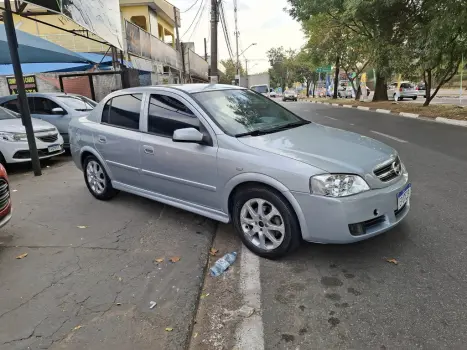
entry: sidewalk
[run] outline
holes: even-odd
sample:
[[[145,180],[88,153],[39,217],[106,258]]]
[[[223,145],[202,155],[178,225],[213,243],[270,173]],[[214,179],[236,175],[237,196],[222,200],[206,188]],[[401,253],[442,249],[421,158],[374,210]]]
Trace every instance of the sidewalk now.
[[[216,225],[213,221],[145,199],[122,193],[110,202],[100,202],[92,197],[85,186],[81,172],[68,160],[45,168],[43,176],[35,178],[30,173],[10,175],[14,211],[12,221],[0,231],[0,346],[1,350],[26,349],[178,349],[185,348],[188,344],[209,251]],[[181,258],[176,263],[169,262],[170,257]],[[29,254],[23,259],[14,258],[23,253]],[[150,310],[150,301],[154,301],[158,304]],[[164,258],[164,262],[156,263],[155,258]]]

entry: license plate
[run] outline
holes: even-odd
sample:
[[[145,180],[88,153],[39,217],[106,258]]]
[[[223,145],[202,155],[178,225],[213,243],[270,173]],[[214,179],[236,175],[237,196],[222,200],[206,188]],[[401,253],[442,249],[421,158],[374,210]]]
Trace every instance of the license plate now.
[[[48,147],[48,151],[49,153],[54,152],[61,150],[61,145],[52,145]]]
[[[397,194],[397,200],[398,208],[396,209],[400,210],[409,200],[411,195],[411,184],[407,184],[405,188]]]

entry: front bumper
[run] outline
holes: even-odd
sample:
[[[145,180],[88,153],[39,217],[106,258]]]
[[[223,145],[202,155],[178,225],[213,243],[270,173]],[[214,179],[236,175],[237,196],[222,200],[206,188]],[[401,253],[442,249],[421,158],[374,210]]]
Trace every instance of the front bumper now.
[[[27,141],[18,142],[0,141],[0,145],[1,151],[7,163],[18,163],[31,161],[29,147]],[[63,139],[59,133],[57,140],[51,143],[41,141],[41,140],[36,137],[36,146],[38,150],[39,155],[39,159],[44,159],[59,155],[65,152],[63,145]],[[52,145],[61,145],[60,150],[52,152],[48,152],[48,147]]]
[[[344,244],[364,240],[382,233],[390,229],[403,220],[410,210],[410,200],[401,210],[397,211],[397,194],[408,184],[408,176],[405,172],[397,182],[385,188],[371,190],[357,195],[340,198],[323,197],[301,192],[292,192],[302,211],[308,230],[302,234],[304,240],[319,243],[335,243]],[[364,222],[372,223],[363,235],[352,235],[348,226],[350,225]]]

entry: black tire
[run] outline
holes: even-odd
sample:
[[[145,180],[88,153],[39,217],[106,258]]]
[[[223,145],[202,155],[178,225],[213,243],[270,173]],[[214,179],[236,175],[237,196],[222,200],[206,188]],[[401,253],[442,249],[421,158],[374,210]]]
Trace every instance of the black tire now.
[[[113,188],[109,177],[107,173],[99,160],[93,155],[88,155],[83,163],[83,171],[85,182],[87,187],[90,192],[96,199],[106,201],[111,199],[117,195],[119,191]],[[102,170],[103,174],[105,178],[105,187],[103,192],[99,194],[94,191],[90,185],[88,181],[87,172],[87,165],[92,161],[98,163]]]
[[[233,200],[232,215],[233,224],[237,233],[240,237],[245,245],[254,253],[262,257],[270,259],[277,259],[292,252],[299,247],[302,240],[299,222],[293,209],[289,202],[278,192],[270,188],[258,186],[245,188],[236,193]],[[276,207],[283,219],[285,230],[283,241],[277,248],[269,250],[261,249],[250,241],[245,235],[242,228],[240,220],[241,210],[244,204],[249,200],[254,198],[258,198],[266,200]]]
[[[416,100],[417,98],[417,96],[412,97],[413,100]]]

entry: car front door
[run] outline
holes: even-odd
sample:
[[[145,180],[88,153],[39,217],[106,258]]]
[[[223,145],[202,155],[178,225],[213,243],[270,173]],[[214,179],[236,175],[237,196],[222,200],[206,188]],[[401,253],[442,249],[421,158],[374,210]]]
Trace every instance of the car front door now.
[[[141,134],[140,129],[140,117],[142,102],[142,94],[135,93],[116,96],[109,100],[103,108],[100,124],[96,125],[93,132],[94,142],[95,147],[106,163],[111,172],[112,181],[113,180],[123,184],[140,187],[141,183],[140,166],[141,166],[140,149]]]
[[[145,182],[145,187],[156,193],[217,210],[221,209],[221,204],[219,190],[217,166],[217,141],[212,130],[202,117],[197,109],[181,96],[168,92],[162,93],[153,93],[148,96],[148,104],[145,114],[147,121],[147,130],[143,135],[141,143],[142,175]],[[192,127],[205,134],[206,142],[202,143],[188,143],[174,142],[172,138],[174,130]]]
[[[31,115],[32,117],[44,120],[50,123],[56,127],[63,138],[65,146],[69,146],[68,127],[70,117],[65,109],[54,101],[49,98],[45,97],[35,97],[28,97],[28,100],[31,111]],[[63,112],[52,112],[56,108],[61,108]]]

